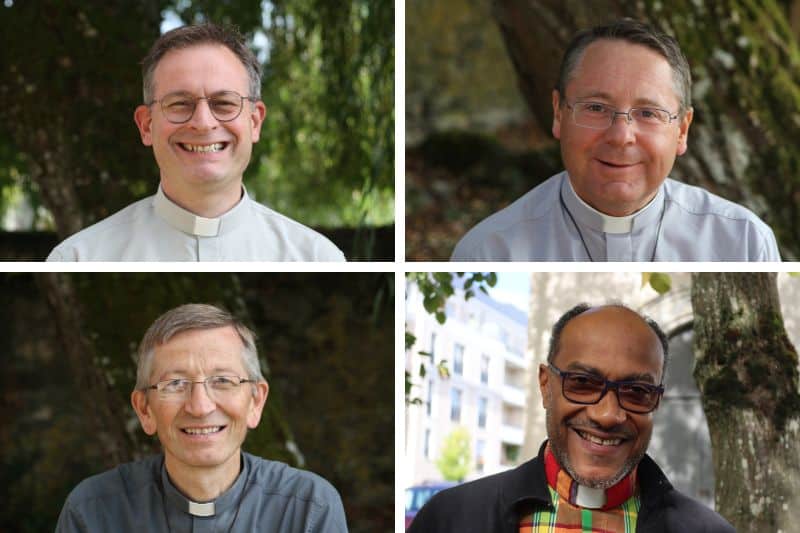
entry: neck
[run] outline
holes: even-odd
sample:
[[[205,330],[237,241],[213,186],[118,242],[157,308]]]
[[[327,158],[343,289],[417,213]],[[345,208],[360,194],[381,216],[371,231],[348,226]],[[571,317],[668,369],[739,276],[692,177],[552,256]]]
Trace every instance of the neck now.
[[[186,189],[161,176],[161,187],[165,195],[174,203],[196,215],[206,218],[216,218],[231,210],[240,200],[243,194],[240,180],[235,181],[234,186],[208,190]]]
[[[645,199],[644,202],[636,204],[627,204],[601,205],[595,202],[593,203],[588,201],[576,192],[576,196],[587,205],[603,215],[611,217],[625,217],[636,213],[648,205],[656,195],[657,191]]]
[[[170,479],[175,486],[189,499],[196,502],[206,502],[214,500],[231,487],[237,478],[242,468],[240,453],[236,453],[227,461],[221,465],[213,467],[195,467],[181,463],[169,454],[165,454],[165,466]]]

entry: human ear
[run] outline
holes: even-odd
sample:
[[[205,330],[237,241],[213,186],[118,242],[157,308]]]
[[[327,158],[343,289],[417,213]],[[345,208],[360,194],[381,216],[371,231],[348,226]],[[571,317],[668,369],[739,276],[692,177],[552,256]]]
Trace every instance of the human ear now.
[[[152,146],[152,133],[151,129],[152,117],[149,107],[144,105],[138,105],[134,112],[134,120],[139,130],[142,142],[145,146]]]
[[[148,435],[154,435],[156,432],[157,426],[155,418],[149,406],[145,392],[138,390],[134,390],[131,395],[131,402],[144,432]]]
[[[251,141],[254,143],[259,140],[261,127],[265,118],[267,110],[265,104],[259,100],[253,104],[250,115],[251,127]]]
[[[247,415],[247,424],[248,428],[253,429],[258,426],[269,391],[269,386],[267,382],[263,381],[260,381],[254,384],[255,390],[252,396],[252,404]]]
[[[538,381],[539,380],[540,391],[542,398],[542,405],[544,409],[548,409],[550,405],[551,400],[551,396],[549,386],[549,372],[547,366],[542,363],[539,367]]]
[[[684,116],[680,121],[678,139],[676,151],[677,156],[683,155],[687,149],[688,131],[693,118],[693,108],[690,107],[686,112]]]
[[[553,122],[552,127],[552,134],[556,139],[560,140],[560,128],[562,116],[562,111],[560,103],[560,96],[558,90],[554,89],[552,92]]]

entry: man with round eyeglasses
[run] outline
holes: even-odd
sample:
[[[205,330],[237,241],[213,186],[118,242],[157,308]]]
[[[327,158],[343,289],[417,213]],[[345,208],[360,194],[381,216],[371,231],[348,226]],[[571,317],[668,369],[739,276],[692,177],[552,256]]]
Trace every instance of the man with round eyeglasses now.
[[[254,201],[242,186],[242,177],[251,157],[253,144],[259,140],[267,109],[261,99],[261,75],[259,62],[236,30],[211,24],[178,27],[157,39],[142,63],[144,103],[135,109],[134,118],[144,145],[151,146],[160,171],[160,179],[156,194],[137,202],[70,237],[56,247],[47,258],[52,261],[344,261],[343,253],[324,236]]]
[[[270,389],[260,370],[253,333],[230,314],[211,305],[189,304],[171,310],[159,317],[145,333],[138,350],[137,383],[130,400],[145,433],[158,436],[164,454],[129,463],[82,481],[70,494],[61,512],[56,530],[60,533],[106,531],[186,532],[191,531],[224,532],[250,531],[313,533],[346,533],[347,528],[341,500],[336,490],[320,476],[242,452],[241,447],[248,430],[257,427]]]
[[[546,364],[539,366],[539,385],[546,414],[547,437],[535,458],[512,470],[480,479],[438,493],[418,512],[408,532],[445,533],[465,531],[490,531],[498,533],[597,532],[730,533],[735,529],[718,514],[674,489],[660,468],[646,453],[652,433],[653,417],[664,391],[663,380],[668,361],[668,341],[657,323],[618,303],[594,307],[582,303],[563,314],[553,327]]]
[[[698,188],[668,178],[676,158],[686,152],[688,135],[694,112],[691,106],[691,76],[689,65],[675,39],[649,26],[628,18],[576,33],[566,50],[552,97],[554,137],[559,140],[565,170],[546,180],[509,206],[479,223],[459,241],[450,260],[468,261],[781,261],[772,230],[751,211]]]

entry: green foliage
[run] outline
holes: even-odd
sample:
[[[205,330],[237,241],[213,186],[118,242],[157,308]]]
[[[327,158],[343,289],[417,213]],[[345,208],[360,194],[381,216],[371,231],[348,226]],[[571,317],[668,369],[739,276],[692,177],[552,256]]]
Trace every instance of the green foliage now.
[[[670,275],[665,273],[642,273],[642,287],[648,285],[660,295],[667,293],[671,288],[672,279]]]
[[[456,427],[444,440],[440,456],[436,461],[436,465],[445,480],[454,481],[462,481],[469,472],[470,468],[470,435],[467,429],[463,427]]]
[[[337,3],[324,0],[275,1],[269,13],[269,23],[264,29],[270,44],[270,57],[265,67],[264,100],[269,110],[262,134],[261,170],[248,183],[258,197],[268,203],[309,223],[335,226],[391,223],[393,219],[394,143],[394,11],[392,2],[361,0]]]
[[[217,2],[210,0],[151,0],[139,2],[108,0],[101,9],[87,8],[84,2],[47,0],[40,2],[15,1],[8,7],[0,6],[0,34],[6,38],[0,52],[0,188],[15,188],[31,195],[43,190],[42,203],[55,214],[64,214],[67,203],[73,209],[62,219],[55,217],[56,229],[64,235],[112,213],[133,201],[153,193],[159,177],[151,149],[143,146],[131,115],[141,100],[140,60],[158,36],[164,12],[174,11],[186,22],[210,21],[237,25],[245,36],[265,35],[268,42],[263,95],[268,111],[260,143],[256,144],[244,180],[255,198],[306,224],[334,227],[393,223],[394,82],[394,3],[358,0],[340,4],[319,0]]]

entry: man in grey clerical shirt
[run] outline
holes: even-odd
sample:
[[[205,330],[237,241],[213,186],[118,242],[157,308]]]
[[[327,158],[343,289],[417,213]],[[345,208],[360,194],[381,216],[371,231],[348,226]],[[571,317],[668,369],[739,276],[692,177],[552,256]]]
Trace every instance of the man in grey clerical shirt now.
[[[144,103],[135,109],[134,118],[144,145],[152,147],[160,172],[160,182],[156,193],[73,235],[57,246],[48,257],[48,261],[344,261],[343,253],[324,236],[252,200],[242,186],[242,177],[251,157],[253,143],[258,141],[267,110],[260,98],[261,84],[260,63],[236,30],[209,24],[178,28],[161,35],[142,62]]]
[[[705,191],[667,178],[677,156],[686,152],[689,129],[693,115],[691,104],[691,77],[688,63],[675,39],[643,23],[627,19],[579,32],[568,46],[561,64],[557,86],[552,93],[553,134],[560,142],[562,158],[566,170],[545,181],[506,208],[482,221],[462,238],[451,256],[454,261],[781,261],[772,230],[749,210]]]
[[[340,496],[329,483],[317,475],[242,452],[241,447],[248,429],[257,427],[270,388],[261,373],[253,333],[228,313],[210,305],[188,304],[169,311],[156,320],[143,337],[138,353],[137,383],[130,399],[145,433],[158,436],[164,453],[121,466],[83,481],[69,495],[59,517],[56,533],[115,531],[120,532],[218,532],[347,533],[347,528]]]

